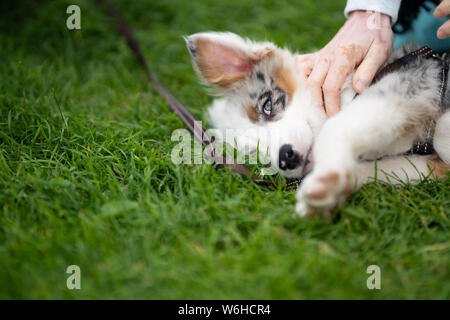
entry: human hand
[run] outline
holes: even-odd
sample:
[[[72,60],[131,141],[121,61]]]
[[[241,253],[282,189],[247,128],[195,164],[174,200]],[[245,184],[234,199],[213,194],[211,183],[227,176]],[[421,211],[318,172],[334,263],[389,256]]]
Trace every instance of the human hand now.
[[[447,16],[450,15],[450,0],[443,0],[436,8],[434,12],[434,16],[437,18],[442,18]],[[450,19],[443,24],[441,26],[438,30],[437,33],[437,37],[440,39],[444,39],[449,37],[450,35]]]
[[[307,82],[313,89],[316,96],[323,104],[328,116],[334,116],[340,109],[340,91],[348,75],[357,67],[353,80],[353,86],[356,92],[361,93],[371,82],[377,71],[390,55],[393,43],[393,33],[391,27],[390,16],[379,13],[366,11],[354,11],[349,16],[345,24],[326,46],[316,53],[299,56],[296,62],[297,72],[302,76],[307,78]]]

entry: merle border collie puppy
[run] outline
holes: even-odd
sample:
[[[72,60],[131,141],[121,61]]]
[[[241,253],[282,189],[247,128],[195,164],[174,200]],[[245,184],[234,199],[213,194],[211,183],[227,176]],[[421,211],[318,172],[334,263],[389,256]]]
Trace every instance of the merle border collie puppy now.
[[[193,66],[203,81],[217,89],[218,96],[209,108],[209,114],[212,125],[219,130],[234,129],[240,133],[230,137],[227,133],[227,142],[245,153],[261,152],[269,155],[272,164],[286,177],[301,177],[306,174],[297,193],[296,211],[301,217],[316,215],[329,216],[330,212],[344,201],[346,197],[363,184],[376,178],[389,183],[415,183],[425,176],[444,179],[450,167],[450,105],[447,88],[441,105],[442,68],[440,60],[419,58],[386,76],[355,97],[350,74],[341,92],[341,112],[328,119],[306,83],[306,79],[299,76],[295,71],[296,54],[267,42],[253,42],[230,33],[206,32],[186,37],[187,46],[192,58]],[[431,133],[435,153],[430,155],[409,154],[408,150],[418,141]],[[387,63],[391,62],[414,49],[410,47],[393,52]]]

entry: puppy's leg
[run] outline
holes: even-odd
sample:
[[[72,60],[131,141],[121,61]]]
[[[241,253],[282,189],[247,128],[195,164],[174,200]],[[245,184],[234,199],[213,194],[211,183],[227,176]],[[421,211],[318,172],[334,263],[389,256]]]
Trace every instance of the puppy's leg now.
[[[327,207],[325,202],[334,203],[335,207],[345,200],[345,196],[358,189],[365,184],[376,180],[391,184],[401,185],[403,183],[408,183],[415,184],[421,181],[424,177],[437,178],[441,178],[446,177],[446,172],[450,170],[450,165],[447,165],[435,155],[411,155],[407,156],[397,156],[387,157],[377,161],[365,161],[357,163],[353,172],[353,179],[349,179],[341,190],[335,189],[334,199],[321,198],[317,191],[316,197],[309,197],[308,202],[304,201],[301,192],[297,194],[298,200],[296,210],[301,217],[314,215],[315,213],[319,213],[325,217],[329,217],[330,212],[322,208]],[[324,189],[324,182],[329,184],[329,180],[323,178],[315,181],[322,184],[316,187]]]
[[[359,188],[364,184],[375,180],[397,185],[401,185],[402,183],[415,184],[421,181],[424,177],[435,178],[440,178],[444,177],[441,162],[436,155],[409,155],[407,156],[397,156],[387,157],[377,161],[366,161],[358,163],[355,169],[355,175],[354,188]],[[450,165],[446,167],[449,169]]]
[[[433,140],[433,144],[436,151],[439,156],[445,163],[450,164],[450,111],[448,111],[440,117],[437,121]]]
[[[304,180],[297,194],[298,203],[296,210],[302,216],[311,214],[315,212],[328,212],[340,204],[353,189],[353,184],[357,175],[358,158],[365,154],[382,154],[384,150],[389,149],[404,137],[410,135],[412,140],[413,136],[411,132],[420,128],[423,120],[435,115],[438,109],[424,99],[410,100],[394,99],[390,97],[381,98],[368,94],[357,99],[346,109],[326,122],[316,141],[314,148],[314,155],[315,161],[313,170]]]

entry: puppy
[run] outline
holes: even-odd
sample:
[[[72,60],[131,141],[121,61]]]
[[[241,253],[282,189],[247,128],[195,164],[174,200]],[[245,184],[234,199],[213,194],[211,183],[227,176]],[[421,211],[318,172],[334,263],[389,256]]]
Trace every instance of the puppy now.
[[[300,177],[306,175],[297,192],[296,212],[302,217],[318,214],[326,216],[360,186],[376,178],[389,183],[418,182],[424,175],[443,179],[450,167],[450,102],[445,91],[445,103],[441,106],[440,93],[442,82],[440,76],[442,71],[440,60],[420,58],[400,69],[385,76],[356,97],[352,85],[352,75],[349,76],[341,92],[341,112],[328,120],[304,78],[295,73],[296,54],[268,42],[256,43],[230,33],[207,32],[195,34],[185,38],[194,68],[203,81],[218,89],[219,96],[208,110],[212,125],[220,130],[233,129],[240,134],[227,135],[227,141],[246,154],[257,152],[268,154],[271,162],[285,177]],[[432,155],[419,155],[406,153],[418,141],[431,132],[436,153]],[[393,53],[388,63],[407,53],[412,48],[405,48]]]

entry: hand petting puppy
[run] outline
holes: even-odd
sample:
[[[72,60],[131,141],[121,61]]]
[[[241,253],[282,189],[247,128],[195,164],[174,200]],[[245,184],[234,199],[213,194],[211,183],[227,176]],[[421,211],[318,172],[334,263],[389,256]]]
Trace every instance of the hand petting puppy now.
[[[353,11],[349,16],[345,24],[328,44],[322,49],[316,53],[299,56],[296,63],[297,72],[308,79],[307,81],[314,90],[317,99],[322,102],[328,116],[332,116],[340,111],[340,91],[347,77],[357,68],[353,80],[353,87],[358,94],[370,84],[377,71],[390,55],[393,43],[393,32],[391,28],[391,19],[388,15],[367,11]]]

